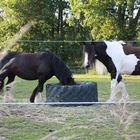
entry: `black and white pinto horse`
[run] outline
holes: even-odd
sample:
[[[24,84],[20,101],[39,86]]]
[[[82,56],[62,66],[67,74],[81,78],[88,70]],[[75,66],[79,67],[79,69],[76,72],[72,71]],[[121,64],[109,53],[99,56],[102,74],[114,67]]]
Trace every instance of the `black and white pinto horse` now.
[[[128,47],[124,42],[120,41],[100,41],[98,42],[85,42],[84,45],[84,58],[83,67],[87,67],[92,66],[95,64],[95,60],[97,59],[104,64],[111,76],[111,90],[110,97],[108,101],[110,102],[115,100],[115,97],[118,90],[119,89],[122,94],[122,100],[126,101],[127,99],[128,101],[128,95],[124,82],[123,82],[121,74],[138,75],[140,75],[140,48]]]
[[[0,66],[2,68],[0,74],[0,91],[3,89],[4,85],[4,81],[6,77],[8,77],[7,84],[6,82],[7,87],[6,89],[7,91],[5,96],[4,97],[5,102],[10,102],[8,101],[12,100],[11,89],[11,84],[14,80],[16,75],[17,76],[26,80],[38,80],[38,84],[36,88],[34,90],[30,98],[30,102],[40,102],[42,101],[41,94],[43,90],[43,86],[45,82],[53,76],[56,76],[62,85],[74,85],[75,83],[74,79],[72,78],[72,74],[71,72],[60,58],[59,58],[51,52],[49,51],[43,51],[45,52],[31,53],[30,53],[10,52],[2,58],[1,57]]]

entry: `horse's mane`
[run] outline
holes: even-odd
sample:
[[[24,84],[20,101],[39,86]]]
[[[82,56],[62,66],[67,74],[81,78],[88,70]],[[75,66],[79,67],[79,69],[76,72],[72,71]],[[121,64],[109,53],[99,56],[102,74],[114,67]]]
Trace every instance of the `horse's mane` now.
[[[68,80],[72,79],[72,73],[71,72],[66,65],[61,59],[51,52],[49,51],[44,51],[47,52],[49,54],[50,58],[50,61],[53,63],[51,63],[54,70],[56,76],[62,83],[62,85],[65,79],[70,79]]]

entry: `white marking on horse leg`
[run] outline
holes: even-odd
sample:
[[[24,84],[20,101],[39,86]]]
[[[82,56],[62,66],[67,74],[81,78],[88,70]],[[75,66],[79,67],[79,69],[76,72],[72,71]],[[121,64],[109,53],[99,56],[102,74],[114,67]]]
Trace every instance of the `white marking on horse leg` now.
[[[117,89],[117,80],[116,79],[112,79],[111,82],[111,91],[109,100],[107,100],[107,102],[111,102],[114,101],[116,95]]]
[[[122,94],[122,99],[120,100],[125,101],[129,100],[128,99],[128,93],[126,89],[125,84],[123,81],[120,81],[118,85]]]
[[[4,99],[3,99],[5,103],[8,102],[14,101],[13,100],[13,96],[12,92],[13,88],[13,83],[9,83],[11,84],[6,85],[6,92],[4,96]]]
[[[34,101],[35,103],[39,103],[43,101],[42,98],[42,93],[40,91],[36,96]]]

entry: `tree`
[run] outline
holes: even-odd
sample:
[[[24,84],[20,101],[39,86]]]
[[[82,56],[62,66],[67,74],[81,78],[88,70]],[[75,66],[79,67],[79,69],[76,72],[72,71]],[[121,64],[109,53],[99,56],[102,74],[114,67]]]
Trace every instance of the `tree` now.
[[[62,39],[63,41],[64,35],[64,29],[65,21],[63,18],[63,12],[66,7],[67,3],[67,2],[60,0],[40,0],[42,1],[34,0],[6,0],[2,0],[1,4],[0,2],[0,7],[1,7],[5,10],[3,20],[0,20],[0,27],[1,25],[0,32],[0,37],[3,43],[0,48],[6,47],[5,46],[12,36],[25,24],[29,21],[33,21],[34,25],[31,31],[26,35],[24,35],[23,39],[42,40],[57,40]],[[33,46],[27,47],[24,42],[23,49],[24,50],[29,51],[33,51],[40,49],[41,46],[38,47],[38,49],[34,46],[35,47],[31,47]],[[20,43],[20,47],[22,46]]]
[[[98,0],[70,0],[70,17],[69,22],[73,22],[77,19],[83,27],[89,27],[91,31],[92,37],[95,39],[119,39],[128,40],[135,39],[139,31],[138,25],[140,21],[139,22],[140,13],[140,9],[139,4],[140,6],[140,1],[138,0],[106,0],[102,1]]]
[[[21,27],[27,23],[27,22],[32,21],[33,25],[32,29],[26,34],[22,37],[22,40],[39,40],[43,41],[49,40],[47,41],[60,40],[71,40],[75,39],[77,40],[85,37],[86,28],[81,27],[83,26],[70,27],[66,21],[68,17],[69,11],[69,4],[68,0],[1,0],[0,4],[0,8],[4,9],[4,15],[1,21],[1,18],[0,21],[0,41],[1,39],[0,45],[1,49],[5,48],[7,44],[14,35],[18,32]],[[78,48],[79,44],[77,43],[67,43],[57,42],[53,43],[39,42],[27,42],[21,41],[16,44],[13,48],[13,50],[20,51],[29,52],[33,52],[42,50],[48,48],[55,53],[60,56],[63,60],[69,64],[71,63],[74,64],[78,64],[81,59],[82,61],[82,54],[81,56],[82,51],[82,48]],[[76,58],[75,56],[75,52],[77,56]]]

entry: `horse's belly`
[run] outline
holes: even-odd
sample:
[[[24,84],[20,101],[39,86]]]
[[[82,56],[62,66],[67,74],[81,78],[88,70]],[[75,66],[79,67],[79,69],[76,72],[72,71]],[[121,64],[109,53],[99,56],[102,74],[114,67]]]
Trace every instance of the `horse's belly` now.
[[[37,74],[26,72],[27,73],[23,73],[20,72],[16,74],[17,76],[23,79],[28,80],[36,80],[38,78]]]
[[[140,62],[139,60],[135,68],[135,69],[132,74],[133,75],[140,75]]]
[[[20,75],[16,75],[19,77],[25,80],[37,80],[37,77],[26,76],[24,75],[25,76]]]

